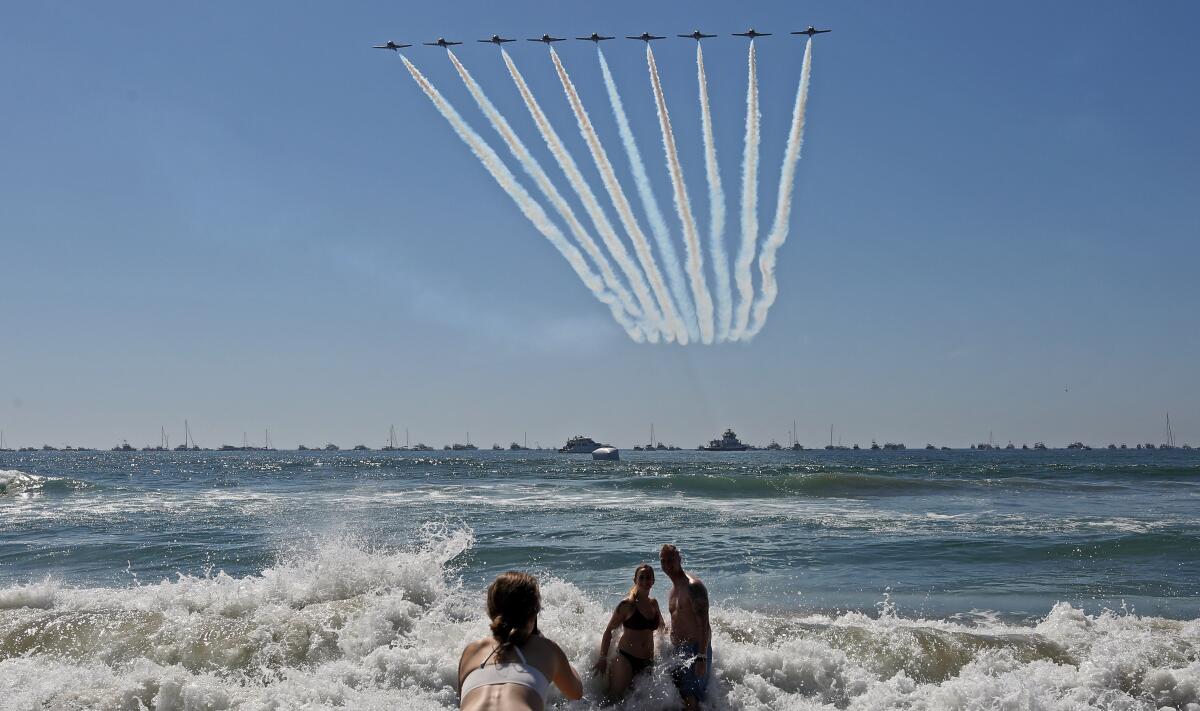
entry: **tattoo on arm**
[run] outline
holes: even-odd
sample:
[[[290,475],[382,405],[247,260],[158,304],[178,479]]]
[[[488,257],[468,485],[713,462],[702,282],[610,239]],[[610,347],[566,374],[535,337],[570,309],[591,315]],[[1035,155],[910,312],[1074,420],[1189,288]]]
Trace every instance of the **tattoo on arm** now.
[[[693,609],[698,617],[702,619],[705,624],[708,624],[709,602],[708,593],[703,583],[699,581],[691,581],[688,587]]]

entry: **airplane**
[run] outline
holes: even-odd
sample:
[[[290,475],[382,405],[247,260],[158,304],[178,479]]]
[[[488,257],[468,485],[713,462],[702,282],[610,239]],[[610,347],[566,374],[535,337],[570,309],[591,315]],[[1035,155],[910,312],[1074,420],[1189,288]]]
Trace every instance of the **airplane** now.
[[[401,48],[411,47],[413,45],[407,44],[397,44],[393,41],[389,41],[383,45],[378,45],[372,46],[373,48],[390,50],[397,51]]]
[[[594,32],[588,36],[584,37],[577,37],[576,40],[592,41],[597,44],[600,41],[613,39],[613,37],[600,35]]]
[[[529,38],[528,41],[535,41],[542,42],[548,44],[559,41],[562,41],[566,38],[559,38],[553,37],[547,34],[543,34],[540,38]]]
[[[802,31],[791,32],[790,34],[795,35],[808,35],[811,39],[815,34],[826,33],[831,32],[831,30],[819,30],[810,25],[806,30]]]
[[[695,30],[691,33],[687,34],[681,34],[676,36],[683,38],[691,38],[698,41],[705,38],[713,38],[717,35],[705,34],[701,33],[699,30]]]
[[[648,42],[653,40],[664,39],[665,37],[661,36],[657,36],[651,35],[647,32],[643,32],[640,36],[628,36],[625,38],[629,39],[640,40],[648,43]]]
[[[439,37],[436,42],[426,42],[422,44],[429,46],[439,46],[445,48],[449,47],[449,46],[462,44],[462,41],[449,41],[443,38]]]
[[[498,45],[509,42],[515,41],[515,39],[507,39],[494,34],[488,39],[481,39],[476,41],[483,43],[492,43]]]
[[[764,33],[758,32],[752,28],[746,32],[742,33],[733,33],[734,36],[740,36],[747,37],[751,39],[762,36],[770,36],[771,33]]]

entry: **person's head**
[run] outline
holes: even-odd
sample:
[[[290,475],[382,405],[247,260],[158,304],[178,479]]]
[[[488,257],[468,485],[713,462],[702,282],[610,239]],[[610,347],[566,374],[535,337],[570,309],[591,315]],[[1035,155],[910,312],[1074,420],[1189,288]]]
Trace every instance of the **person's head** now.
[[[633,577],[633,585],[628,594],[628,599],[632,600],[635,599],[639,592],[644,595],[648,595],[654,583],[654,572],[652,567],[648,564],[641,564],[635,569]]]
[[[540,608],[540,592],[536,578],[525,573],[510,571],[501,574],[489,585],[487,596],[487,610],[490,618],[492,635],[502,646],[521,645],[529,638],[536,626],[536,618]]]
[[[664,544],[660,550],[660,562],[662,570],[670,577],[677,575],[682,573],[682,557],[677,547],[671,544]]]

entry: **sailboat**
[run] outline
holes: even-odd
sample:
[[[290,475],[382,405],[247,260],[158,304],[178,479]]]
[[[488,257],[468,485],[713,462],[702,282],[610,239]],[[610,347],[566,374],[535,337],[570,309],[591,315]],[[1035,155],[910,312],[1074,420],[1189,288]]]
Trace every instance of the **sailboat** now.
[[[264,451],[276,451],[271,441],[269,434],[269,429],[264,429],[264,445],[262,449]]]
[[[1168,412],[1166,415],[1166,427],[1167,439],[1166,444],[1160,446],[1159,449],[1175,449],[1176,447],[1175,439]]]
[[[9,452],[13,451],[12,449],[7,447],[4,437],[4,433],[3,430],[0,430],[0,452]]]
[[[185,438],[184,442],[173,449],[176,451],[197,451],[200,449],[195,443],[190,433],[190,429],[188,421],[185,418]]]
[[[380,449],[382,451],[398,451],[402,448],[397,447],[395,428],[392,424],[389,429],[389,433],[388,444]]]
[[[143,448],[143,451],[169,451],[169,442],[165,432],[165,427],[160,427],[160,442],[158,446],[147,446]]]

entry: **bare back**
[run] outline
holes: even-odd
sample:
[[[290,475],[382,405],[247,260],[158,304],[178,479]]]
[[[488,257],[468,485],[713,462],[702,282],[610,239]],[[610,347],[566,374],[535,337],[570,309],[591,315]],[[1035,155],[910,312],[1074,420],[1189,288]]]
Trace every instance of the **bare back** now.
[[[557,644],[539,635],[534,635],[520,648],[527,664],[542,673],[545,678],[555,685],[569,698],[578,698],[582,691],[582,683]],[[473,689],[460,702],[460,709],[472,711],[542,711],[545,707],[543,700],[535,690],[528,687],[510,683],[484,686]],[[470,643],[464,650],[458,667],[458,686],[460,691],[467,676],[482,664],[511,663],[519,661],[516,654],[509,650],[499,661],[493,653],[497,646],[496,641],[489,637]]]

